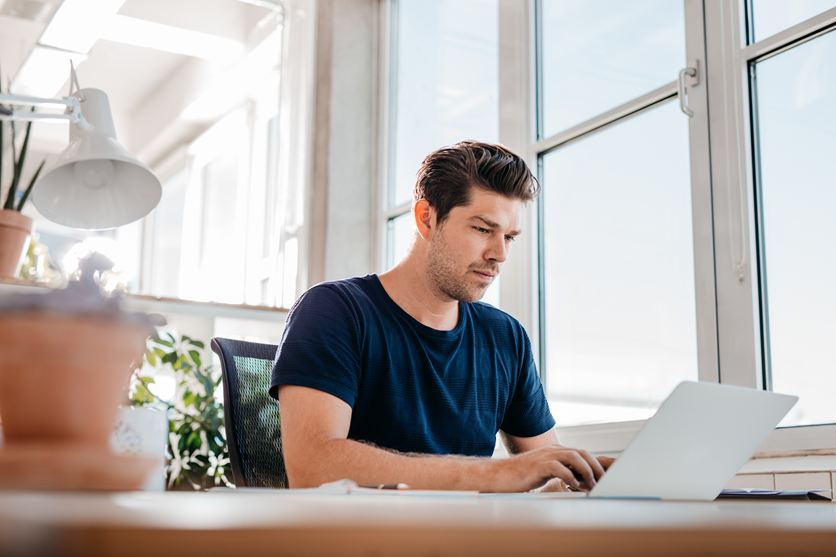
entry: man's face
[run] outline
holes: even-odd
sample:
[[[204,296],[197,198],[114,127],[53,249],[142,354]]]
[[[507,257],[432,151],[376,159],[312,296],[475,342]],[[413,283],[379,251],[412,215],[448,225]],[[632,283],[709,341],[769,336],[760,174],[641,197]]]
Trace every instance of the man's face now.
[[[492,192],[474,188],[471,193],[471,200],[468,205],[455,207],[435,230],[428,248],[428,270],[430,279],[443,294],[452,300],[470,303],[480,300],[488,287],[499,273],[502,265],[506,259],[514,239],[520,232],[520,220],[523,202]]]

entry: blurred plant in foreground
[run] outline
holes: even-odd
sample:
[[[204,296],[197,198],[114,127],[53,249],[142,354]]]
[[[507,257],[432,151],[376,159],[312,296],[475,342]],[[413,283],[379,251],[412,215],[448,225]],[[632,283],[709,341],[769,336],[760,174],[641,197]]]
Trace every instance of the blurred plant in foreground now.
[[[59,282],[66,279],[53,261],[49,253],[47,246],[38,240],[38,235],[34,234],[31,239],[19,273],[19,278],[36,282],[44,282],[48,283]]]

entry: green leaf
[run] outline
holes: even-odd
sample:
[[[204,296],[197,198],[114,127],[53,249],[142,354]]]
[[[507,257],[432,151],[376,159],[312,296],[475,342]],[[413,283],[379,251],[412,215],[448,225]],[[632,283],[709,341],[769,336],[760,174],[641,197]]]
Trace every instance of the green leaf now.
[[[155,383],[155,379],[152,377],[144,376],[142,377],[138,377],[138,380],[142,382],[144,385],[153,384]]]
[[[144,384],[139,384],[141,385],[137,385],[136,391],[132,394],[130,398],[133,403],[137,406],[141,406],[146,404],[150,404],[154,402],[154,396],[147,388]]]
[[[200,368],[202,364],[201,363],[200,355],[198,351],[194,350],[189,350],[189,354],[192,360],[198,368]]]
[[[154,347],[153,350],[154,353],[161,358],[163,358],[166,354],[166,352],[162,350],[162,349],[158,347]]]
[[[10,187],[8,196],[4,208],[9,209],[14,209],[14,200],[18,187],[26,157],[30,136],[31,129],[33,122],[28,122],[27,125],[23,144],[20,153],[14,166],[13,179]],[[36,111],[34,105],[31,110],[32,112]]]
[[[16,211],[21,212],[24,205],[30,196],[36,182],[45,164],[46,160],[43,160],[37,169],[26,189],[18,205]]]
[[[206,391],[207,395],[214,395],[214,385],[209,377],[202,374],[198,374],[200,380],[204,387]]]
[[[172,348],[174,347],[173,343],[169,341],[161,339],[155,339],[154,342],[158,344]]]
[[[157,363],[156,357],[154,351],[152,350],[146,350],[145,357],[146,361],[152,366],[156,367]]]
[[[203,342],[195,340],[190,340],[190,343],[195,346],[201,349],[203,349],[205,348],[205,344]]]
[[[168,363],[172,363],[172,364],[177,361],[178,357],[178,356],[175,351],[167,354],[161,360],[163,364]]]

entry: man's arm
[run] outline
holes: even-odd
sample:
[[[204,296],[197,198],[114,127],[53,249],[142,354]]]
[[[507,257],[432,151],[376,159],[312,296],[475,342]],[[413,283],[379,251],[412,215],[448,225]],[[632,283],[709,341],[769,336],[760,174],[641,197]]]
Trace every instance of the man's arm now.
[[[318,390],[300,386],[284,385],[279,388],[283,453],[291,488],[314,487],[327,482],[348,478],[360,484],[405,483],[416,489],[469,490],[488,492],[523,492],[542,486],[557,477],[576,489],[590,489],[603,473],[603,469],[589,453],[576,451],[554,444],[545,444],[508,459],[494,460],[488,458],[403,454],[347,439],[352,411],[350,406],[339,398]]]

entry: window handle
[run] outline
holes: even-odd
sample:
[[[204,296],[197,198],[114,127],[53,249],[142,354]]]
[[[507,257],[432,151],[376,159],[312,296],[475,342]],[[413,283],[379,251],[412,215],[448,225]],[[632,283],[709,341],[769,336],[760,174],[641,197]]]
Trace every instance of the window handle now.
[[[684,68],[679,72],[678,85],[678,94],[680,107],[683,113],[690,117],[693,117],[695,113],[690,109],[686,103],[686,75],[691,78],[688,86],[693,87],[699,83],[698,68],[698,60],[692,60],[688,67]]]

